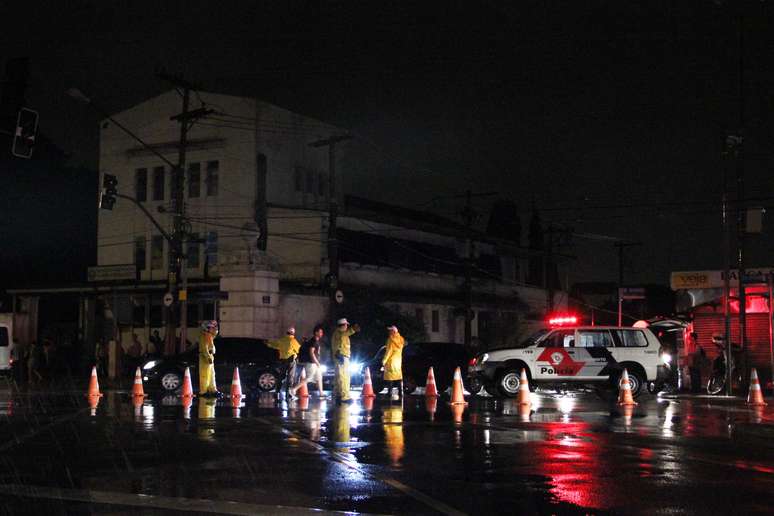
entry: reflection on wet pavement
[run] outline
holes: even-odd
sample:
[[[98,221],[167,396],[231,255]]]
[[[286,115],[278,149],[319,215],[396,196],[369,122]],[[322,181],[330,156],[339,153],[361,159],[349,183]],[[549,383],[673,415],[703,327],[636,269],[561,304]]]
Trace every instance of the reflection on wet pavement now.
[[[773,408],[710,400],[644,398],[637,407],[621,407],[587,394],[533,394],[531,407],[498,398],[470,399],[470,405],[450,405],[446,399],[411,396],[394,403],[381,396],[342,406],[313,397],[281,402],[272,394],[233,399],[162,397],[132,398],[128,392],[109,391],[94,403],[78,392],[22,392],[0,390],[3,484],[120,493],[329,509],[403,513],[499,512],[506,505],[529,512],[712,512],[757,513],[756,500],[768,500],[774,490]],[[711,487],[720,483],[728,486],[728,497]]]

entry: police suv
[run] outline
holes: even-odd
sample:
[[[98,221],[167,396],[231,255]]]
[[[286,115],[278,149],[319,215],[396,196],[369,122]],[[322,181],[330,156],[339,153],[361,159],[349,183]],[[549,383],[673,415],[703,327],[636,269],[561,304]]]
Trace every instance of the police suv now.
[[[531,390],[536,386],[603,385],[610,382],[611,377],[617,378],[623,369],[627,369],[633,393],[636,397],[646,383],[652,386],[665,375],[660,349],[661,345],[656,336],[648,328],[588,326],[573,326],[540,331],[515,348],[497,349],[479,355],[471,361],[469,368],[469,380],[474,389],[482,385],[489,394],[515,397],[519,390],[521,369],[525,369]]]

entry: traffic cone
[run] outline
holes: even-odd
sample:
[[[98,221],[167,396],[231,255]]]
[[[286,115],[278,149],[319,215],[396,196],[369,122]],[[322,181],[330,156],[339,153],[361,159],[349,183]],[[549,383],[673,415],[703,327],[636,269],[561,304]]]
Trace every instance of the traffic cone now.
[[[372,381],[369,368],[366,366],[364,376],[364,382],[362,387],[361,398],[375,398],[376,396],[373,389]]]
[[[433,396],[429,397],[426,397],[425,402],[425,407],[428,413],[430,421],[434,421],[435,415],[437,408],[438,398]]]
[[[87,395],[89,398],[94,397],[99,397],[104,396],[100,392],[98,379],[97,374],[96,366],[94,366],[91,375],[88,388]]]
[[[436,384],[434,376],[433,367],[431,366],[428,371],[426,382],[425,393],[425,397],[438,397],[439,395]]]
[[[462,418],[465,408],[465,404],[452,404],[450,408],[452,413],[453,420],[455,424],[462,424]]]
[[[362,406],[363,408],[367,413],[372,411],[374,406],[374,398],[376,397],[364,397],[362,401]]]
[[[145,396],[143,387],[142,378],[141,368],[137,367],[133,386],[132,395],[133,397],[137,397],[141,398]]]
[[[184,398],[190,398],[194,397],[191,380],[190,371],[188,367],[185,368],[183,383],[181,395]]]
[[[183,414],[183,418],[190,420],[191,416],[190,414],[193,400],[193,395],[183,396],[182,400]]]
[[[461,375],[461,371],[458,366],[455,370],[453,380],[451,401],[450,402],[451,405],[467,405],[467,402],[465,402],[463,393],[464,389],[462,380]]]
[[[757,406],[763,406],[767,405],[763,398],[762,392],[756,368],[752,368],[751,374],[749,391],[747,403],[748,405]]]
[[[628,371],[624,369],[622,377],[621,382],[618,401],[618,405],[629,405],[633,406],[637,405],[633,398],[630,381],[629,380]]]
[[[136,419],[142,418],[142,409],[144,402],[144,395],[136,396],[138,395],[132,395],[132,402],[134,409],[134,415]]]
[[[301,368],[300,382],[299,386],[296,391],[296,396],[300,399],[309,398],[309,394],[307,385],[306,378],[305,368]]]
[[[521,406],[531,406],[531,401],[528,380],[525,369],[522,368],[520,377],[520,381],[518,397],[518,404]]]
[[[232,395],[231,400],[232,412],[233,418],[240,418],[240,409],[243,404],[241,400],[241,393],[239,397],[237,397]],[[238,373],[234,373],[236,374],[238,381]],[[233,386],[232,389],[233,391]]]
[[[231,391],[231,398],[236,400],[240,400],[244,397],[242,393],[241,384],[239,374],[238,367],[235,366],[232,380]]]
[[[299,410],[303,411],[307,411],[309,408],[310,397],[308,395],[305,397],[300,397],[297,401],[297,406]]]
[[[518,404],[518,413],[522,422],[529,422],[531,414],[531,404]]]
[[[624,424],[627,427],[631,426],[634,409],[634,405],[624,405],[622,408],[623,412],[623,416]]]
[[[98,406],[101,399],[101,394],[97,395],[90,395],[87,397],[90,409],[90,415],[92,416],[96,416],[96,412],[97,406]]]

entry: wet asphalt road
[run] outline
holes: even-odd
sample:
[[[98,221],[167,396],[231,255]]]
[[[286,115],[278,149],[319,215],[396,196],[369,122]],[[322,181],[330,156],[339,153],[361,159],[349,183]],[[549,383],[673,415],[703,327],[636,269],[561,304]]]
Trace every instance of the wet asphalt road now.
[[[401,405],[379,397],[372,405],[359,403],[343,408],[315,399],[277,404],[271,395],[245,399],[237,409],[227,400],[195,400],[186,408],[179,398],[151,398],[134,405],[127,391],[107,391],[96,408],[90,408],[82,391],[17,390],[0,388],[0,514],[320,514],[319,510],[403,514],[564,514],[767,514],[774,499],[774,409],[752,410],[741,401],[718,398],[665,399],[645,395],[633,411],[625,411],[591,393],[535,393],[529,415],[508,399],[472,398],[464,411],[452,411],[444,399],[429,405],[422,396],[409,396]]]

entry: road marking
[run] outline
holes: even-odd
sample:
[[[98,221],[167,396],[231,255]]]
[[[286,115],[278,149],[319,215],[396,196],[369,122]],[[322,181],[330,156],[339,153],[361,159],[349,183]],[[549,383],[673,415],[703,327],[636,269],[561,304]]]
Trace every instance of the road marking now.
[[[445,503],[415,489],[397,480],[382,474],[366,470],[364,466],[350,459],[343,453],[332,451],[317,443],[304,437],[300,434],[281,425],[276,424],[262,417],[253,418],[253,419],[267,425],[284,434],[293,437],[302,443],[313,448],[322,453],[327,455],[337,462],[354,470],[365,476],[375,479],[384,483],[439,512],[451,516],[463,516],[467,514],[454,508]]]
[[[164,509],[180,511],[243,515],[265,514],[292,515],[304,514],[329,515],[356,514],[351,512],[333,511],[306,507],[256,504],[232,501],[175,497],[118,492],[72,489],[65,489],[54,487],[43,487],[18,484],[5,484],[0,486],[0,494],[28,498],[39,498],[66,501],[85,502],[93,504],[118,505],[137,507]]]

